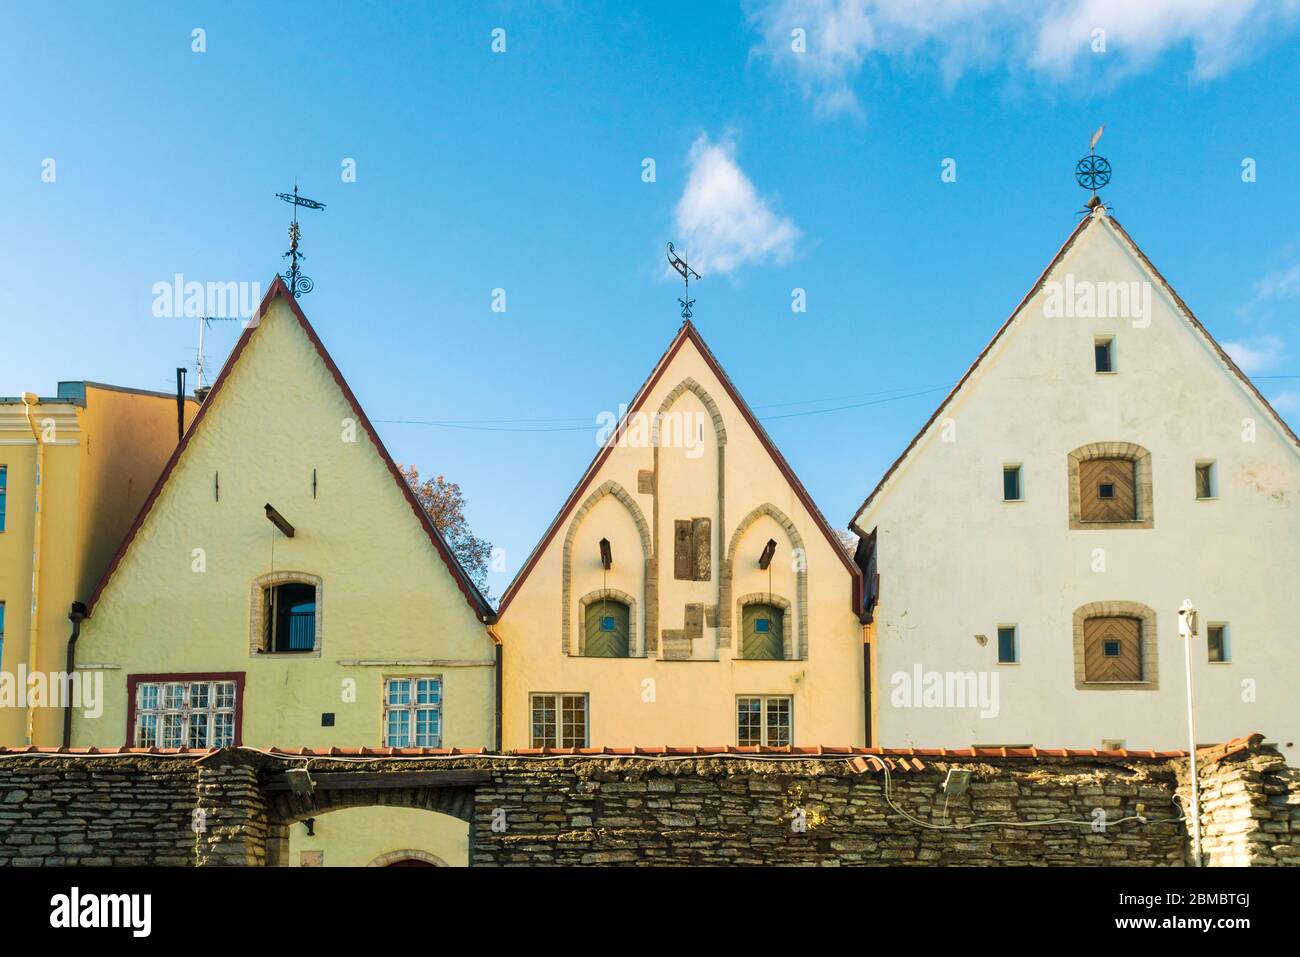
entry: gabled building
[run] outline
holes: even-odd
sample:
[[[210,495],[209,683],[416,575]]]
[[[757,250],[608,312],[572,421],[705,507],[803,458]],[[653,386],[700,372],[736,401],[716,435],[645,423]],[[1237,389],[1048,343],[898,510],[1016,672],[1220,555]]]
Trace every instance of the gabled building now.
[[[0,674],[0,745],[57,746],[64,743],[61,675],[65,672],[70,605],[94,587],[179,440],[181,428],[193,420],[198,405],[192,398],[85,381],[58,382],[57,395],[0,397]]]
[[[1259,728],[1296,764],[1300,717],[1293,689],[1300,677],[1300,585],[1300,447],[1295,436],[1103,205],[1095,202],[1035,285],[855,514],[876,669],[878,735],[884,746],[1038,745],[1169,749],[1187,746],[1185,667],[1176,611],[1187,598],[1199,609],[1199,635],[1193,646],[1198,737],[1204,742],[1229,738],[1243,727]]]
[[[282,281],[275,280],[92,596],[73,648],[79,674],[103,674],[106,700],[99,716],[72,711],[72,746],[381,748],[493,747],[496,742],[496,649],[485,625],[493,612],[423,511],[316,333]],[[291,863],[316,862],[361,864],[408,848],[444,861],[464,860],[465,824],[422,810],[368,808],[336,812],[308,828],[292,827]]]
[[[603,446],[503,597],[494,631],[502,642],[504,737],[506,748],[708,744],[742,745],[865,744],[868,735],[858,568],[689,320],[680,330],[618,422],[611,413]]]

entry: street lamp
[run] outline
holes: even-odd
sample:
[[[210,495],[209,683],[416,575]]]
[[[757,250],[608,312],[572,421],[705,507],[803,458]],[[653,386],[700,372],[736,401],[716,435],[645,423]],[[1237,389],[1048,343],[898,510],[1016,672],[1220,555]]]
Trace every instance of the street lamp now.
[[[1199,820],[1199,786],[1196,751],[1192,666],[1192,643],[1198,632],[1198,612],[1190,599],[1184,599],[1178,611],[1179,635],[1184,641],[1185,652],[1191,788],[1191,801],[1193,849],[1195,866],[1202,867],[1202,853]]]

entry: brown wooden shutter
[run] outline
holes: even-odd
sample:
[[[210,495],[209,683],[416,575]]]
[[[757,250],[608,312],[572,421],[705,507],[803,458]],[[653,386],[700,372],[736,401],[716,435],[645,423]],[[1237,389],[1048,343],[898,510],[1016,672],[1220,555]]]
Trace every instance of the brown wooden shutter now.
[[[1130,459],[1098,458],[1084,461],[1079,464],[1080,506],[1080,520],[1086,522],[1120,522],[1138,520],[1135,463]],[[1103,492],[1108,492],[1109,496],[1103,497]]]
[[[688,520],[675,520],[674,560],[674,578],[680,580],[692,580],[692,522]]]
[[[1098,617],[1084,620],[1084,633],[1085,680],[1091,682],[1126,681],[1142,681],[1141,634],[1141,623],[1137,618],[1121,617]]]
[[[697,518],[692,520],[692,576],[695,581],[708,581],[711,577],[711,518]]]

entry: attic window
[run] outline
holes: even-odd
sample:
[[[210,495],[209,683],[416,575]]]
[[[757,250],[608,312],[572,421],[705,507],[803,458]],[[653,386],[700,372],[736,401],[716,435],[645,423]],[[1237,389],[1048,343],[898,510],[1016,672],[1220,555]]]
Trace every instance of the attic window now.
[[[1196,496],[1197,500],[1213,499],[1217,497],[1217,475],[1214,461],[1202,461],[1196,463],[1195,471],[1196,485]]]
[[[318,655],[321,649],[321,605],[322,585],[320,577],[298,572],[275,572],[254,581],[252,601],[252,625],[250,637],[251,652],[255,655],[275,654]]]
[[[1018,465],[1004,465],[1003,470],[1003,485],[1004,501],[1011,502],[1023,500],[1022,478],[1022,466]]]
[[[1097,338],[1094,343],[1095,369],[1096,373],[1112,373],[1116,371],[1115,360],[1115,342],[1113,337],[1109,338]]]

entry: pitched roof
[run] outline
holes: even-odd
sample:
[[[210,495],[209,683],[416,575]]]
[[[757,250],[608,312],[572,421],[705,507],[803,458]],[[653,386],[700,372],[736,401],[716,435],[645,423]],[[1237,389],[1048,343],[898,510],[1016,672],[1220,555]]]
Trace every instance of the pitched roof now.
[[[623,419],[597,454],[520,571],[503,594],[498,607],[498,618],[502,615],[557,533],[566,515],[576,506],[616,446],[630,417],[639,411],[678,353],[687,342],[694,344],[698,351],[798,497],[851,575],[853,584],[852,600],[854,609],[859,609],[861,604],[861,571],[845,552],[834,531],[794,472],[740,394],[693,324],[688,320],[683,322],[676,335],[628,406]]]
[[[850,519],[850,527],[862,535],[869,533],[857,525],[858,519],[874,501],[928,431],[955,399],[1000,339],[1044,284],[1049,276],[1088,227],[1098,221],[1104,221],[1119,236],[1156,280],[1195,330],[1200,333],[1226,366],[1247,388],[1296,446],[1300,449],[1300,440],[1247,376],[1223,349],[1122,226],[1104,207],[1098,206],[1082,219],[1024,297],[942,402],[884,474],[876,486]]]
[[[278,297],[283,299],[313,345],[385,464],[467,602],[481,621],[490,621],[494,615],[493,609],[466,573],[418,501],[339,370],[295,299],[278,274],[264,296],[256,314],[240,337],[197,414],[172,454],[132,525],[87,603],[87,618],[91,615],[104,590],[135,538],[172,473],[219,396],[270,306]]]

